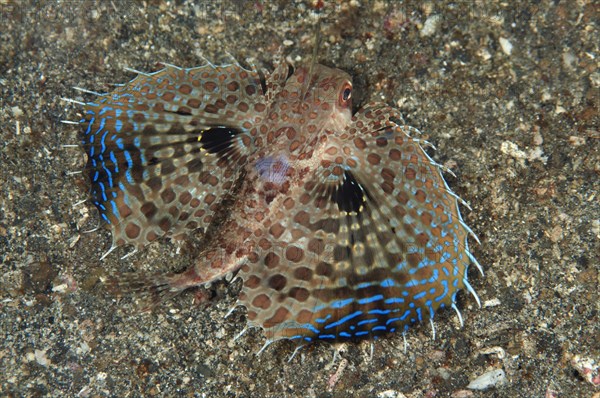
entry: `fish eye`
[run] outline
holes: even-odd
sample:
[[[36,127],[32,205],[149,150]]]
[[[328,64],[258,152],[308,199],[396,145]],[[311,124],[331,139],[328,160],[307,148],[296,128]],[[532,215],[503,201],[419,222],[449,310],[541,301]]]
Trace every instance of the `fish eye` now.
[[[343,91],[342,96],[342,100],[344,101],[348,101],[351,97],[351,95],[352,91],[350,87],[348,87]]]
[[[352,87],[350,83],[346,83],[344,87],[340,93],[340,101],[342,105],[347,105],[351,98],[352,94]]]

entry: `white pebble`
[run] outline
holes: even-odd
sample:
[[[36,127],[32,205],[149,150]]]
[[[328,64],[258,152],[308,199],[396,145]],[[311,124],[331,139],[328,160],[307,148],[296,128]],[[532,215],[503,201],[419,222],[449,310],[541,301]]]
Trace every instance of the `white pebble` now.
[[[11,108],[11,112],[12,111],[14,117],[18,118],[23,115],[23,111],[17,106],[15,106]]]
[[[501,369],[496,369],[485,373],[474,380],[470,382],[467,388],[477,390],[484,390],[490,387],[506,382],[506,376],[505,372]]]
[[[512,43],[507,39],[502,37],[500,37],[499,40],[499,42],[503,52],[507,55],[511,55],[511,54],[513,47]]]
[[[68,286],[66,283],[64,283],[52,287],[52,291],[56,293],[63,293],[67,290]]]
[[[423,25],[423,26],[419,34],[420,34],[421,37],[427,37],[433,35],[437,29],[441,20],[441,16],[437,14],[434,14],[429,16]]]
[[[577,58],[573,53],[569,52],[565,52],[562,56],[563,64],[566,68],[570,69],[574,67],[577,62]]]
[[[377,395],[378,398],[406,398],[406,396],[401,392],[393,390],[390,389],[379,393]]]
[[[527,157],[526,153],[520,149],[519,149],[518,145],[510,141],[504,141],[501,145],[500,150],[501,152],[514,158],[519,160],[524,159]]]
[[[35,350],[34,353],[36,361],[39,365],[44,366],[48,366],[50,362],[50,361],[46,356],[46,350]]]
[[[501,303],[499,299],[498,298],[494,298],[494,299],[487,300],[483,303],[483,307],[485,308],[499,306]]]

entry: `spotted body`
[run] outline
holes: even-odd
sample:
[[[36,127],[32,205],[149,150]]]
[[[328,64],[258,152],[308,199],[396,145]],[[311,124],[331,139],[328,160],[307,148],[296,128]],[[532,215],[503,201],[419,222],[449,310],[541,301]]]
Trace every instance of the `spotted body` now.
[[[461,218],[457,198],[446,185],[439,166],[425,152],[413,129],[405,125],[399,112],[383,104],[368,104],[353,115],[351,106],[352,84],[347,73],[320,65],[293,68],[282,62],[266,78],[235,63],[219,67],[209,63],[198,68],[182,69],[171,66],[150,75],[143,74],[109,94],[101,95],[85,105],[83,145],[89,158],[86,169],[92,184],[92,199],[113,236],[112,248],[131,244],[136,250],[163,236],[178,236],[190,231],[204,233],[218,222],[196,262],[182,274],[124,279],[140,288],[155,288],[167,297],[192,286],[202,286],[237,271],[243,282],[238,304],[247,308],[249,325],[264,328],[269,343],[284,338],[303,343],[319,340],[334,342],[407,330],[411,324],[432,319],[437,308],[454,306],[457,292],[464,287],[474,293],[467,281],[467,268],[474,259],[468,250],[467,237],[470,231]]]

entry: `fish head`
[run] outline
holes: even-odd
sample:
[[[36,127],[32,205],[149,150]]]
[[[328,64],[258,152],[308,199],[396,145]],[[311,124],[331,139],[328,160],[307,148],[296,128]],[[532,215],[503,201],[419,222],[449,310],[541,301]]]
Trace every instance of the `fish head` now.
[[[319,167],[319,161],[329,135],[341,134],[352,124],[352,82],[349,74],[341,70],[317,64],[296,67],[280,66],[273,75],[277,84],[271,84],[277,90],[269,107],[268,114],[259,130],[265,133],[256,139],[265,143],[255,156],[254,167],[259,177],[259,182],[265,184],[265,190],[276,188],[288,189],[286,183],[293,179],[297,185],[301,185],[304,178]]]
[[[296,120],[304,120],[307,126],[314,126],[308,133],[314,136],[326,130],[337,131],[345,129],[351,121],[352,115],[352,81],[350,75],[344,71],[319,64],[298,66],[289,76],[278,99],[287,101],[287,109],[300,117],[292,118]]]

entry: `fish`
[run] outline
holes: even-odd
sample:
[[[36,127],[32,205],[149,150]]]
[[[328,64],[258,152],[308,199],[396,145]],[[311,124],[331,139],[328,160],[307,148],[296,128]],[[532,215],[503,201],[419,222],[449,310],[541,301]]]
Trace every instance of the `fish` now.
[[[278,340],[292,340],[301,346],[317,341],[336,343],[408,331],[412,325],[429,321],[436,336],[433,321],[437,309],[454,308],[462,325],[462,316],[456,305],[457,292],[465,288],[480,302],[467,277],[470,264],[484,272],[468,247],[469,236],[479,242],[460,214],[459,204],[466,204],[448,187],[442,172],[449,171],[434,161],[425,150],[434,145],[420,138],[420,131],[406,124],[399,110],[383,103],[367,103],[354,113],[352,105],[353,89],[351,76],[342,70],[315,63],[293,66],[277,55],[273,71],[262,71],[236,62],[216,65],[206,60],[200,67],[182,68],[168,64],[154,73],[138,72],[133,80],[85,102],[81,143],[87,157],[84,171],[90,181],[90,199],[112,236],[112,244],[104,257],[120,246],[133,246],[133,253],[162,238],[182,238],[193,232],[204,239],[198,257],[183,273],[156,275],[137,273],[116,276],[115,286],[123,291],[151,292],[157,304],[193,287],[205,287],[220,279],[242,278],[242,285],[235,307],[246,308],[248,327],[261,327],[266,337],[265,347]]]

